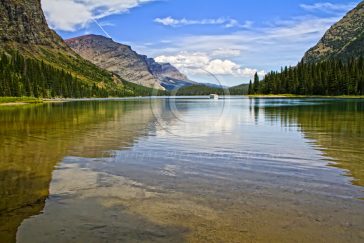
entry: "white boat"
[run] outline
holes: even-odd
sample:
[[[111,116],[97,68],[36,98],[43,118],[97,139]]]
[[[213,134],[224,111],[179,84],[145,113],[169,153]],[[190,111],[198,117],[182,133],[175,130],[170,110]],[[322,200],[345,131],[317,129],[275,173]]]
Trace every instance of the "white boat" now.
[[[210,94],[210,99],[218,100],[219,99],[219,95],[215,94]]]

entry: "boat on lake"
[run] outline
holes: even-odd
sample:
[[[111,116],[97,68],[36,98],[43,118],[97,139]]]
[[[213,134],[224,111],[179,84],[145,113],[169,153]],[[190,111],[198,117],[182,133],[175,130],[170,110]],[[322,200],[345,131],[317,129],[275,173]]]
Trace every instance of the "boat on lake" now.
[[[215,94],[210,94],[210,99],[218,100],[219,99],[219,95]]]

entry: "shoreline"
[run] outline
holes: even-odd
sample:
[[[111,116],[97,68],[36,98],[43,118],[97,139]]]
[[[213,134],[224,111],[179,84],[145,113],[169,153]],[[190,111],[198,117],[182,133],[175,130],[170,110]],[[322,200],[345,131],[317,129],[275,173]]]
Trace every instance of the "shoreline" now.
[[[10,103],[0,103],[0,106],[6,107],[11,106],[20,106],[32,104],[33,103],[18,102],[12,102]]]
[[[31,97],[0,97],[0,107],[18,106],[29,105],[38,104],[42,104],[44,101],[42,99]]]
[[[0,97],[0,107],[18,106],[39,104],[52,103],[60,103],[82,101],[112,101],[135,100],[143,100],[153,98],[159,98],[163,99],[174,98],[180,99],[187,98],[194,98],[198,97],[200,98],[205,97],[203,94],[199,96],[160,96],[128,97],[121,97],[99,98],[68,98],[40,99],[29,97]],[[364,96],[347,96],[343,95],[339,96],[325,96],[303,95],[279,94],[281,95],[232,95],[227,97],[258,98],[283,98],[287,99],[304,98],[332,99],[364,99]],[[209,97],[206,95],[206,100]],[[221,96],[222,99],[226,96]]]

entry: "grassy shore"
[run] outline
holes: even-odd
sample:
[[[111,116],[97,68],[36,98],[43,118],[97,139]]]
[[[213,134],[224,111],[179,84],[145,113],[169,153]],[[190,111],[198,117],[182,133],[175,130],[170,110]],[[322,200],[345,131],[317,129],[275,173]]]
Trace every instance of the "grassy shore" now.
[[[257,98],[330,98],[337,99],[335,98],[342,99],[364,99],[364,96],[345,95],[335,96],[331,96],[307,95],[303,95],[285,94],[275,94],[261,95],[258,94],[254,95],[248,95],[248,97]]]
[[[20,105],[31,104],[36,104],[43,103],[43,100],[38,98],[30,97],[0,97],[0,106]]]

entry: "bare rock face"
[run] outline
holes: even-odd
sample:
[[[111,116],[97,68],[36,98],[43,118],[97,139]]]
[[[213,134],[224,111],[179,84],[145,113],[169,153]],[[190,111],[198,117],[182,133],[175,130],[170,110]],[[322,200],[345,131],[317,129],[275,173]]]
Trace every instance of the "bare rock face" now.
[[[183,74],[175,67],[169,63],[160,63],[156,62],[153,58],[148,58],[147,56],[143,56],[143,57],[148,65],[150,72],[156,77],[160,80],[162,86],[166,89],[172,91],[180,88],[189,86],[197,84],[197,83],[190,80],[189,80],[187,76]]]
[[[45,45],[55,47],[68,48],[54,31],[49,28],[42,10],[40,0],[0,0],[0,42],[2,43],[13,42],[23,44]]]
[[[160,79],[169,78],[177,80],[188,80],[187,76],[183,74],[175,67],[169,63],[160,63],[156,62],[153,58],[149,58],[146,56],[142,56],[148,66],[150,71],[154,76],[159,78]]]
[[[125,45],[115,42],[111,39],[98,35],[88,35],[66,40],[66,42],[74,51],[84,58],[90,61],[96,65],[102,68],[117,74],[124,79],[137,84],[158,89],[165,89],[164,84],[164,79],[183,80],[189,80],[186,76],[180,73],[175,67],[168,63],[162,64],[158,63],[153,59],[139,54],[132,50],[130,46]]]
[[[148,67],[143,58],[142,58],[128,46],[117,43],[111,39],[97,35],[88,35],[67,40],[66,42],[74,51],[87,60],[104,69],[117,74],[124,79],[131,82],[148,87],[163,89],[163,88],[160,84],[159,80],[150,73]]]
[[[311,48],[305,55],[302,61],[308,63],[311,62],[317,62],[333,58],[344,60],[355,57],[364,56],[364,1],[362,1],[357,7],[352,10],[342,19],[334,25],[326,32],[324,36],[315,47]]]

